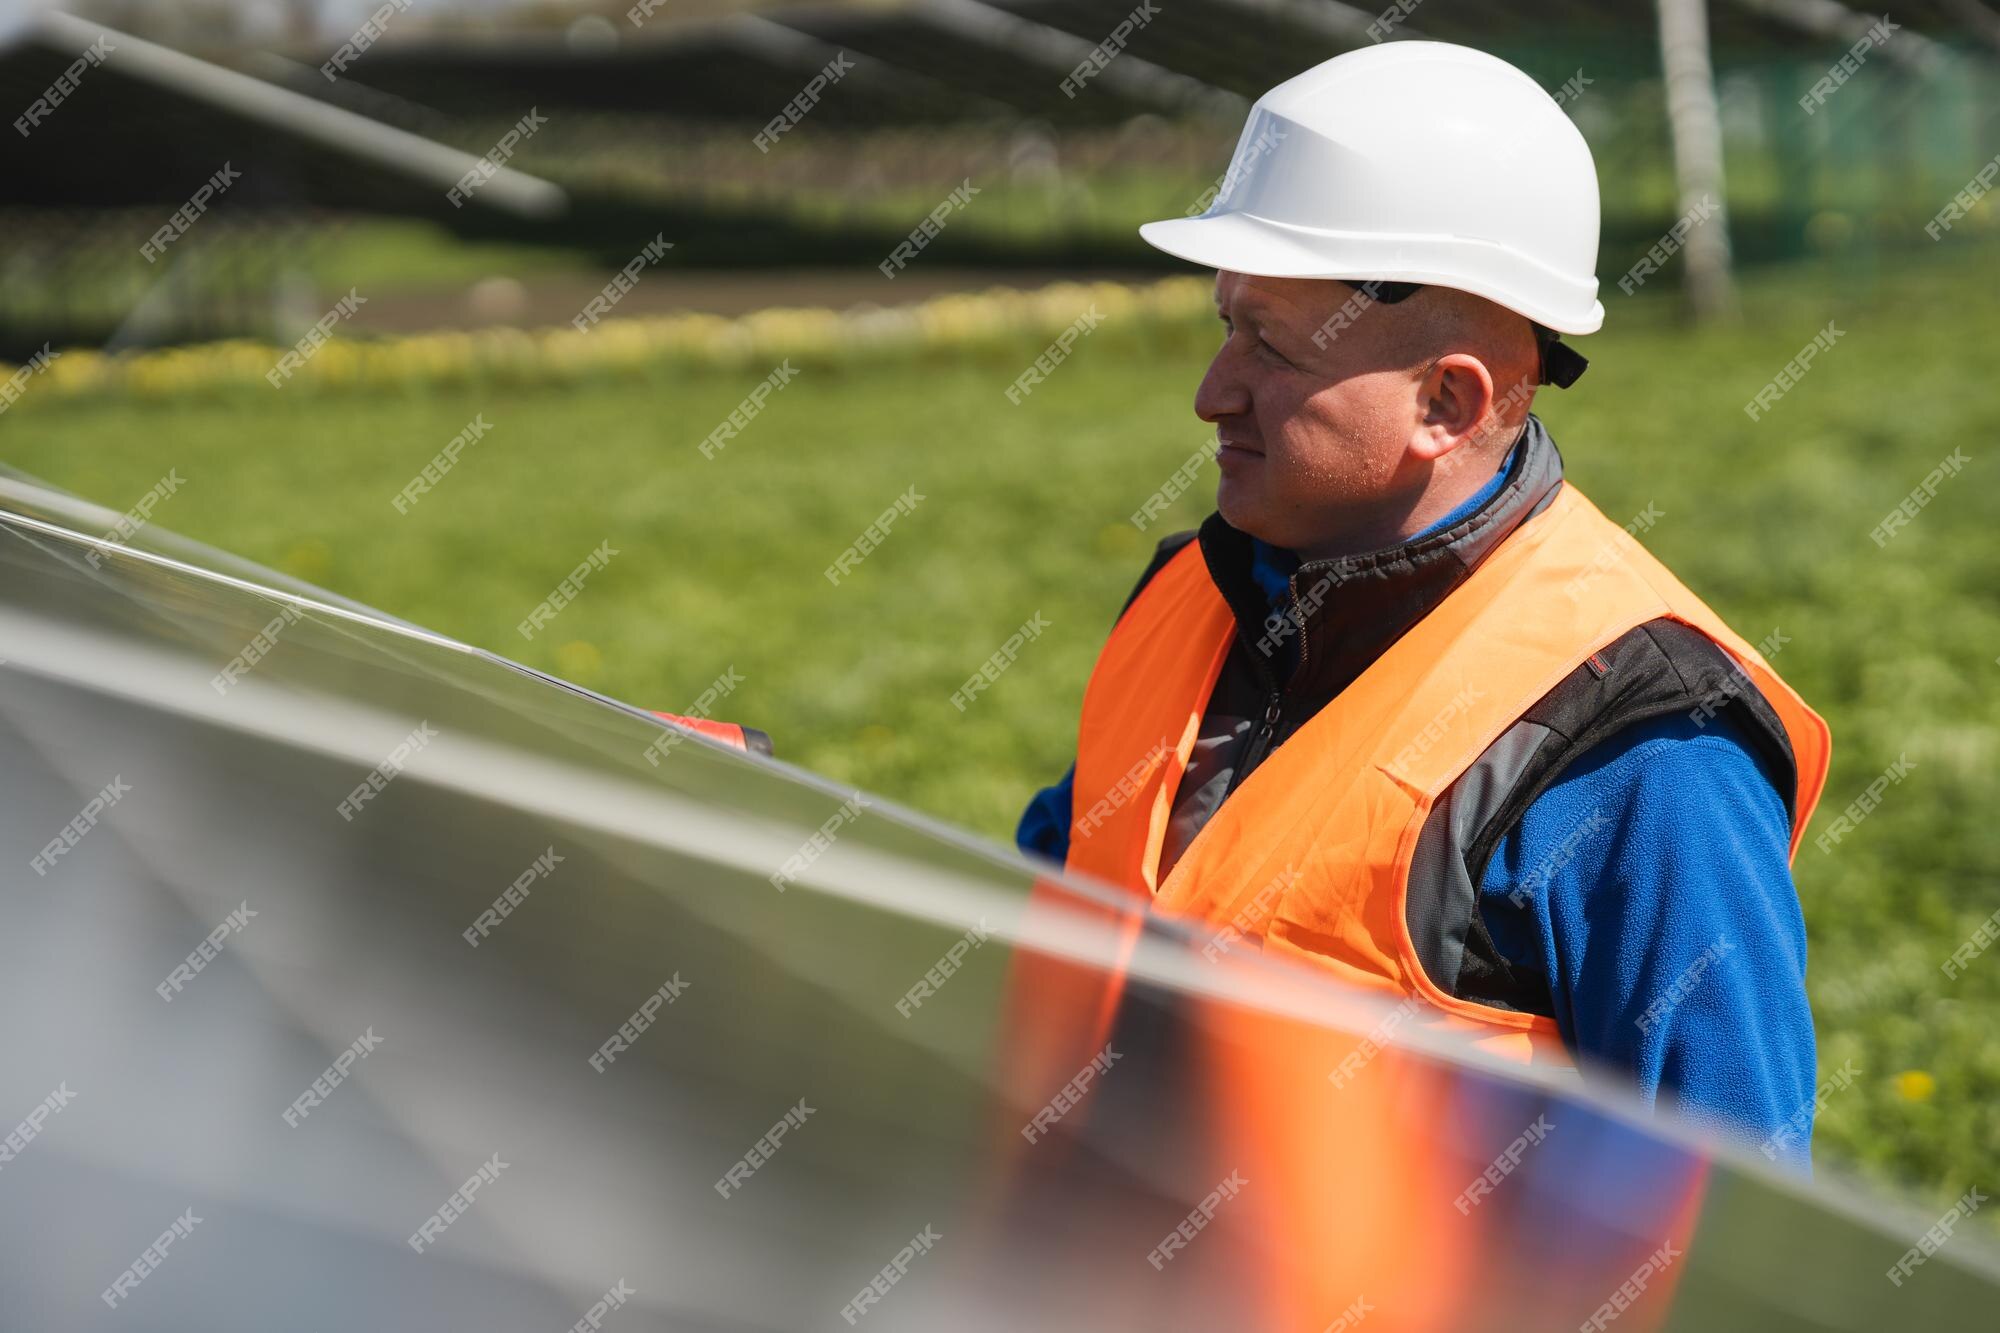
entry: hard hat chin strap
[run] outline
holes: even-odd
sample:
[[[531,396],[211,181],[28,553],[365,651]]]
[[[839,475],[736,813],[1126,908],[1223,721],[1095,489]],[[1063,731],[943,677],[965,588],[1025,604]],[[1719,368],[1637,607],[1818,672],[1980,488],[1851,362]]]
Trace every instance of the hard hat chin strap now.
[[[1372,300],[1384,304],[1396,304],[1406,299],[1420,289],[1423,284],[1413,282],[1380,280],[1371,280],[1359,284],[1359,289]]]
[[[1539,383],[1567,389],[1580,377],[1588,365],[1587,359],[1573,348],[1561,342],[1559,333],[1538,324],[1532,324],[1537,341],[1540,365]]]
[[[1560,334],[1540,324],[1530,322],[1537,343],[1539,367],[1537,383],[1567,389],[1580,377],[1588,365],[1587,358],[1560,340]],[[1424,284],[1387,280],[1370,280],[1357,285],[1370,299],[1385,304],[1396,304],[1414,294]]]

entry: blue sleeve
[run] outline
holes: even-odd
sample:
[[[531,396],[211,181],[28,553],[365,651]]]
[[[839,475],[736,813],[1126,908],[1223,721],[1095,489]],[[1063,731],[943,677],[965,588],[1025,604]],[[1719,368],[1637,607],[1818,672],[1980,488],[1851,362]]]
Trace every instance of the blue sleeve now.
[[[1073,763],[1061,779],[1054,785],[1041,789],[1032,799],[1021,817],[1015,837],[1017,845],[1025,854],[1040,854],[1059,863],[1065,861],[1072,817],[1073,785],[1075,767]]]
[[[1677,713],[1628,728],[1585,753],[1529,807],[1517,828],[1501,839],[1481,885],[1481,914],[1501,954],[1548,977],[1560,1033],[1581,1059],[1611,1064],[1631,1074],[1648,1104],[1662,1104],[1750,1145],[1770,1144],[1779,1161],[1809,1169],[1809,1120],[1771,1141],[1796,1115],[1810,1116],[1814,1099],[1815,1038],[1805,987],[1806,942],[1802,916],[1789,868],[1789,818],[1771,776],[1726,714],[1701,725]],[[1509,897],[1518,884],[1528,889],[1517,906]]]

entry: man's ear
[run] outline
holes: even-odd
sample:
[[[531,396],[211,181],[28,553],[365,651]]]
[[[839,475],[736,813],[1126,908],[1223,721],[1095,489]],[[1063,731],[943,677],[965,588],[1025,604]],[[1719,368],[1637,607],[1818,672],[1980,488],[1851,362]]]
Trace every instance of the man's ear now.
[[[1457,447],[1475,437],[1495,399],[1494,384],[1489,370],[1477,357],[1463,353],[1449,353],[1430,365],[1418,387],[1423,416],[1411,444],[1411,453],[1420,460],[1434,462],[1451,453]]]

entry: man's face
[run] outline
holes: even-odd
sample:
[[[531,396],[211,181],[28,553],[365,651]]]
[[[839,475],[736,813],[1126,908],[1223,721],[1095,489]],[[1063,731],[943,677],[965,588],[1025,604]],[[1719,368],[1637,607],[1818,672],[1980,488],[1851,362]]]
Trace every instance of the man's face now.
[[[1216,275],[1215,298],[1225,337],[1195,395],[1196,415],[1216,426],[1219,470],[1217,508],[1229,524],[1273,544],[1298,551],[1359,542],[1352,549],[1393,542],[1396,527],[1422,496],[1428,472],[1411,466],[1405,450],[1424,422],[1416,385],[1424,366],[1407,364],[1400,306],[1379,305],[1343,281],[1255,277],[1223,270]]]

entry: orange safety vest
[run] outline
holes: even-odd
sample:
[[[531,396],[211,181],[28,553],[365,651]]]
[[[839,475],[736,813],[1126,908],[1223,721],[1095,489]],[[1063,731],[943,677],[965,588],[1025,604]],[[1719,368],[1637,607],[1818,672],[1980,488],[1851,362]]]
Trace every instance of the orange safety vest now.
[[[1489,1051],[1519,1059],[1570,1064],[1552,1019],[1455,998],[1427,976],[1407,928],[1406,898],[1414,848],[1433,804],[1493,741],[1585,660],[1643,623],[1667,617],[1695,628],[1733,656],[1778,714],[1795,757],[1796,784],[1790,852],[1794,855],[1823,787],[1830,758],[1829,729],[1753,648],[1573,486],[1564,484],[1552,502],[1512,533],[1451,593],[1255,769],[1200,830],[1162,884],[1156,872],[1173,800],[1238,625],[1193,542],[1176,554],[1141,591],[1110,634],[1086,689],[1079,737],[1067,868],[1122,886],[1162,912],[1228,925],[1269,953],[1301,959],[1355,986],[1420,998],[1434,1021],[1468,1029]]]
[[[702,717],[680,714],[659,710],[653,710],[654,715],[738,749],[773,755],[772,740],[766,732],[740,724],[723,722]]]

